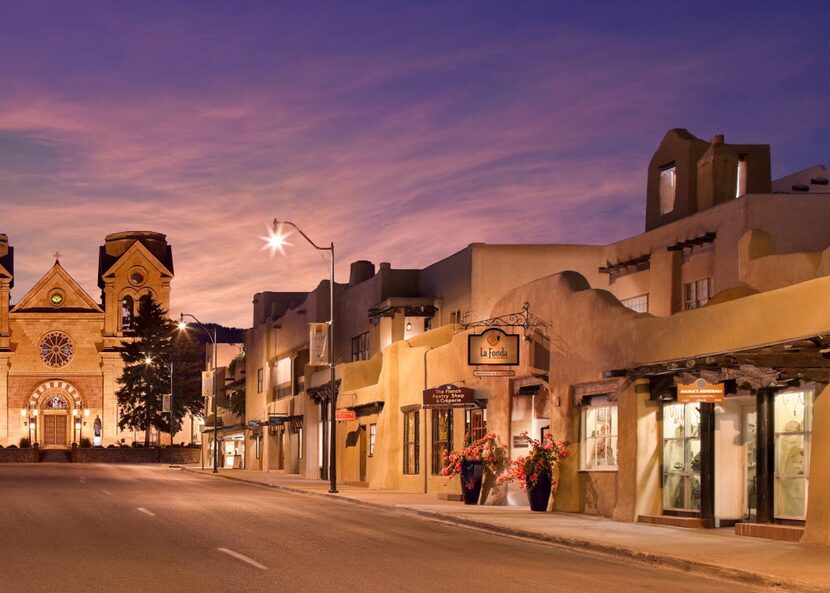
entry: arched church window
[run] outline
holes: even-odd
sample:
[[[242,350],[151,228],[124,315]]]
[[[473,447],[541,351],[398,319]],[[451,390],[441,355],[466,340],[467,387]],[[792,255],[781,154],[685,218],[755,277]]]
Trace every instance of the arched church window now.
[[[128,329],[132,324],[134,312],[134,302],[132,297],[128,295],[123,298],[121,302],[121,326],[122,330]]]
[[[42,407],[47,410],[64,410],[68,409],[68,404],[66,400],[59,395],[52,395],[46,399]]]
[[[71,338],[65,333],[58,331],[54,331],[46,334],[40,341],[39,350],[40,356],[43,363],[52,368],[59,368],[67,365],[72,359],[74,348]]]

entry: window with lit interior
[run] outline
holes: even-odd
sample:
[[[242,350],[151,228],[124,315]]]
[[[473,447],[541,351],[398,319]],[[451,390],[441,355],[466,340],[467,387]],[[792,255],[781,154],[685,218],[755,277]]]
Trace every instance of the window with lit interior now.
[[[580,466],[582,470],[617,470],[618,410],[616,403],[609,401],[607,396],[593,396],[587,404],[582,406],[581,419]]]
[[[665,167],[660,170],[659,185],[660,213],[662,215],[670,213],[674,210],[676,191],[676,168],[674,164]]]

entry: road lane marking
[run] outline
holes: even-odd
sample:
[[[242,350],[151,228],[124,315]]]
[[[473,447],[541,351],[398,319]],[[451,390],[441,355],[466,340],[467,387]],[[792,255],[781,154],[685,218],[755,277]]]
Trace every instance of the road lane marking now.
[[[86,481],[83,479],[79,479],[79,482],[82,484],[86,484]]]
[[[254,560],[249,557],[234,551],[226,548],[221,547],[216,549],[221,552],[229,555],[250,565],[262,570],[268,570],[268,567]]]
[[[152,512],[142,507],[138,507],[137,509],[138,511],[148,515],[149,516],[155,517],[156,516],[155,513]]]
[[[111,492],[107,490],[102,490],[100,491],[108,495],[111,495]]]

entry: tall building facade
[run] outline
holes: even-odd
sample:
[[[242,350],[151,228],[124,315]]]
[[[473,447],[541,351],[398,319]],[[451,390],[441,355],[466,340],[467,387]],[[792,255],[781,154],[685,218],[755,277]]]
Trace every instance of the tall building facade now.
[[[0,235],[0,444],[7,446],[28,439],[45,448],[66,448],[84,438],[104,447],[128,439],[119,429],[116,395],[122,364],[119,352],[124,330],[137,312],[141,298],[154,298],[165,310],[169,308],[170,284],[173,277],[172,251],[163,234],[139,231],[109,234],[99,251],[98,282],[102,297],[98,303],[70,276],[57,257],[53,267],[21,298],[12,304],[11,291],[14,285],[14,251],[6,235]]]

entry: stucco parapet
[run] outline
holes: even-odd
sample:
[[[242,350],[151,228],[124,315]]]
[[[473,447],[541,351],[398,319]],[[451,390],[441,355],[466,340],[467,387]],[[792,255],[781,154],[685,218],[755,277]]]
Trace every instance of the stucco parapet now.
[[[789,340],[830,334],[830,311],[823,304],[830,289],[830,276],[748,296],[736,300],[682,312],[666,318],[643,317],[634,322],[633,341],[637,347],[633,363],[647,364],[696,356],[721,354],[752,347],[779,343]]]

